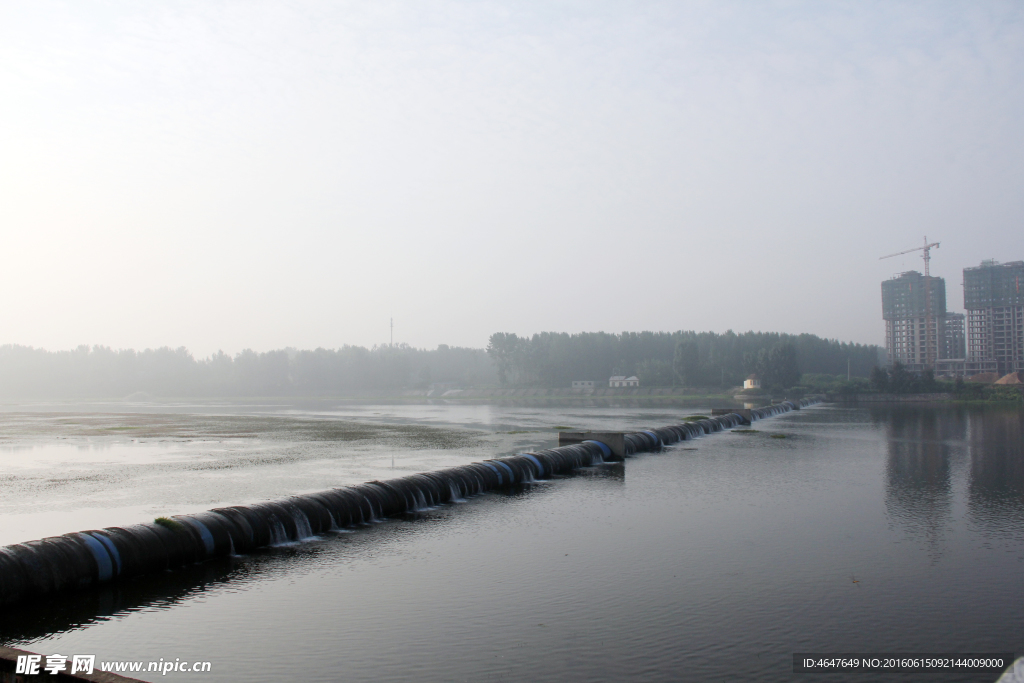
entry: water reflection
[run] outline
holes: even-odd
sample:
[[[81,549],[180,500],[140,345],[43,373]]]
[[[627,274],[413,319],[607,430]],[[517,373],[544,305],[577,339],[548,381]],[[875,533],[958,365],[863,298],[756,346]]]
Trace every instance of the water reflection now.
[[[972,521],[990,532],[1024,536],[1024,411],[1013,408],[990,408],[973,412],[971,416],[968,443],[971,459],[967,506]]]
[[[966,410],[957,406],[898,406],[874,408],[872,412],[873,421],[885,425],[887,453],[886,506],[889,516],[910,536],[925,543],[934,562],[942,556],[944,535],[952,519],[953,502],[952,459],[957,452],[962,452],[968,425]]]
[[[1016,537],[1024,536],[1024,412],[1014,407],[950,405],[946,406],[921,405],[917,406],[877,407],[872,410],[872,420],[885,430],[887,455],[886,504],[891,519],[913,538],[926,544],[934,561],[942,556],[944,534],[953,521],[956,502],[965,503],[969,520],[986,531]]]
[[[27,643],[57,633],[84,627],[89,624],[146,608],[168,608],[229,580],[238,573],[238,558],[219,558],[210,561],[170,571],[69,593],[48,596],[31,601],[31,610],[13,606],[0,610],[0,643],[22,642]],[[252,571],[243,567],[242,572]]]

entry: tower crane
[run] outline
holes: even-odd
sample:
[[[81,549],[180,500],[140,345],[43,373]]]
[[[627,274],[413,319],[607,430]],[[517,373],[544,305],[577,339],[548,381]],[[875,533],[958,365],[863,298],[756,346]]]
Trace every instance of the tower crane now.
[[[930,249],[940,247],[940,242],[929,243],[925,235],[922,246],[881,257],[881,260],[917,251],[923,251],[923,256],[925,267],[925,288],[924,353],[925,363],[934,368],[935,362],[938,355],[939,335],[937,325],[933,333],[931,302],[930,267]]]
[[[878,260],[881,260],[917,251],[923,250],[923,257],[925,265],[925,275],[926,277],[930,276],[930,248],[939,248],[940,242],[928,243],[926,235],[924,238],[924,244],[922,247],[918,247],[882,257]]]

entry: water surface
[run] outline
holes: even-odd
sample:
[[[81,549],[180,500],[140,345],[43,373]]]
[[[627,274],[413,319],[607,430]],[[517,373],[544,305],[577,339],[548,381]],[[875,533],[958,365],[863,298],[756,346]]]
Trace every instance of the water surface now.
[[[850,674],[792,674],[791,654],[803,651],[848,652],[1024,651],[1024,417],[1020,411],[993,408],[820,406],[755,423],[753,432],[719,434],[507,494],[489,494],[403,520],[392,520],[311,541],[47,602],[3,615],[0,631],[6,643],[40,652],[96,653],[100,659],[187,659],[213,662],[210,675],[178,674],[193,680],[500,681],[853,680]],[[404,425],[450,433],[458,458],[490,457],[488,446],[513,452],[524,441],[553,443],[553,426],[657,426],[674,422],[671,410],[527,410],[459,406],[416,414],[412,407],[368,407],[332,418],[370,426]],[[360,442],[378,461],[391,450],[412,455],[421,450],[383,431]],[[994,681],[996,675],[954,674],[859,675],[856,680]],[[279,471],[321,468],[322,458],[299,459]],[[110,451],[110,471],[135,466],[133,458]],[[180,453],[157,454],[162,466],[182,461]],[[273,440],[261,435],[252,444],[258,450]]]

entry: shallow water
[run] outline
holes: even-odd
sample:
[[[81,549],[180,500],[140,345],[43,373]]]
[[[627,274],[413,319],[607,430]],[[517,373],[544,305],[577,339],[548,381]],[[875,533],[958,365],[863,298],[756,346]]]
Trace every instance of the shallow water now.
[[[5,643],[45,653],[96,653],[99,660],[210,660],[211,674],[134,674],[151,681],[174,677],[193,680],[432,681],[461,680],[729,681],[852,680],[851,675],[791,673],[792,652],[1024,652],[1024,415],[1019,411],[949,407],[847,408],[820,406],[755,423],[754,432],[724,433],[506,494],[489,494],[403,520],[393,520],[252,556],[220,561],[4,612],[0,625]],[[302,481],[309,483],[387,469],[385,456],[395,451],[407,468],[514,452],[524,443],[553,444],[554,426],[634,428],[674,423],[680,416],[669,409],[524,409],[480,406],[366,407],[321,419],[342,419],[370,431],[359,439],[330,441],[336,455],[240,466],[216,486],[205,484],[208,470],[185,468],[182,463],[232,459],[207,445],[211,433],[234,418],[226,414],[200,430],[204,419],[176,416],[163,434],[192,422],[197,441],[174,442],[152,456],[190,484],[226,496],[232,487],[277,471],[289,476],[276,485],[247,483],[246,495]],[[279,454],[310,447],[294,435],[313,428],[273,422],[311,419],[310,412],[256,417],[235,415],[255,422],[240,451]],[[88,451],[86,469],[110,473],[137,466],[115,445]],[[995,680],[995,674],[855,675],[856,680]],[[454,448],[419,447],[443,437],[372,432],[374,424],[450,432]],[[31,460],[44,470],[64,456],[42,449]],[[23,505],[41,504],[49,493],[22,488]],[[3,433],[23,446],[32,441],[12,428]],[[116,480],[102,481],[108,496],[118,492]],[[133,473],[149,493],[163,490]],[[4,468],[5,483],[24,471]],[[172,491],[162,505],[182,500]]]
[[[129,524],[226,505],[241,504],[467,463],[487,458],[557,445],[558,427],[634,429],[679,421],[680,410],[576,407],[558,410],[510,406],[441,404],[356,405],[311,400],[300,404],[171,403],[3,406],[0,419],[0,546],[85,529]]]

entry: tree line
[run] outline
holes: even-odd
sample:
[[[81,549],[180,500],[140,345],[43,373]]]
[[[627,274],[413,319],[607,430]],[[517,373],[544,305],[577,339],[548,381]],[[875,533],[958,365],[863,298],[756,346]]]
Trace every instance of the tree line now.
[[[750,374],[757,373],[766,387],[790,387],[798,384],[803,373],[852,376],[866,378],[883,360],[879,346],[845,343],[808,334],[793,335],[780,333],[747,332],[740,334],[730,331],[724,333],[680,331],[676,332],[606,333],[543,333],[520,337],[513,333],[495,333],[490,338],[487,351],[494,361],[500,383],[508,385],[570,386],[571,381],[586,380],[605,383],[611,375],[637,375],[642,386],[729,387],[739,385]]]
[[[979,382],[969,382],[958,376],[954,381],[937,379],[932,370],[927,369],[922,372],[912,372],[898,360],[888,367],[877,367],[872,370],[868,387],[859,387],[860,391],[871,391],[879,393],[898,394],[923,394],[939,392],[948,393],[958,400],[1006,402],[1020,403],[1024,402],[1024,393],[1016,385],[991,385]],[[857,393],[856,387],[852,393]]]
[[[798,383],[802,373],[846,374],[848,360],[853,377],[866,377],[879,362],[878,347],[838,342],[805,334],[680,332],[668,333],[540,333],[527,338],[507,333],[492,334],[487,350],[442,345],[432,350],[416,349],[405,344],[308,350],[284,349],[262,352],[246,350],[232,356],[221,352],[197,360],[187,349],[116,350],[103,346],[82,346],[70,351],[53,351],[17,345],[0,346],[0,398],[121,398],[140,392],[162,397],[243,396],[311,396],[423,389],[436,382],[460,386],[529,385],[568,388],[573,380],[592,380],[604,385],[611,375],[638,375],[642,386],[737,386],[749,373],[757,372],[768,387],[789,387]]]
[[[882,393],[905,394],[913,394],[939,392],[947,388],[945,384],[936,380],[933,370],[927,369],[920,373],[912,372],[905,367],[901,362],[895,361],[890,367],[884,368],[880,366],[873,369],[870,378],[870,386],[873,391]]]
[[[248,349],[233,356],[221,352],[198,360],[186,349],[115,350],[102,346],[81,346],[71,351],[52,351],[17,345],[0,346],[0,396],[7,398],[48,398],[101,397],[120,398],[139,392],[160,396],[309,396],[428,387],[434,381],[464,385],[493,384],[497,381],[492,362],[483,350],[442,345],[432,351],[401,345],[372,347],[346,346],[341,348],[306,350],[285,349],[258,353]]]

